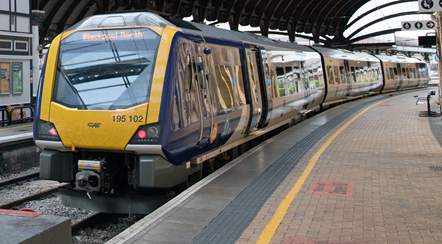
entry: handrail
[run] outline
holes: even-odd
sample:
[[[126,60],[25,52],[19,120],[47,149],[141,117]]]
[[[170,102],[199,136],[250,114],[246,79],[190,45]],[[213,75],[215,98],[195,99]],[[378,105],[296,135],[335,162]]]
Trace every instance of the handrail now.
[[[9,120],[9,124],[13,124],[11,123],[16,122],[29,121],[27,120],[33,121],[34,115],[34,107],[29,105],[25,105],[23,106],[19,106],[11,108],[11,109],[8,116]],[[31,116],[29,117],[25,117],[24,119],[24,109],[27,109],[25,108],[29,108],[31,112]],[[20,118],[14,119],[12,119],[12,115],[16,109],[20,111],[18,115],[16,116]],[[19,115],[21,116],[18,116]]]
[[[4,127],[6,123],[7,126],[8,125],[10,124],[10,116],[8,110],[5,108],[0,108],[1,113],[2,117],[2,119],[0,121],[1,126]]]

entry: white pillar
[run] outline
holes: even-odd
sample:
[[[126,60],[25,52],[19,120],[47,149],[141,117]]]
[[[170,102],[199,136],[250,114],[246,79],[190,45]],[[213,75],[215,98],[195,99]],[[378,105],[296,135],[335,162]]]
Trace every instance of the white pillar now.
[[[33,70],[32,77],[32,96],[36,97],[37,91],[38,83],[40,75],[40,57],[39,52],[40,54],[39,45],[39,27],[41,16],[42,18],[45,12],[45,11],[36,10],[32,10],[32,35],[33,33],[32,42],[32,50],[33,62],[32,72]]]

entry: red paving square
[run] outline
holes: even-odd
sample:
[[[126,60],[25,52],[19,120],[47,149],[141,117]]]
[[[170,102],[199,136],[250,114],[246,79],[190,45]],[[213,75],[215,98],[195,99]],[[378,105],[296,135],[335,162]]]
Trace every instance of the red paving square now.
[[[320,195],[332,196],[353,197],[354,186],[354,182],[347,182],[329,181],[325,181],[315,180],[312,185],[312,186],[309,191],[308,194]]]
[[[284,244],[359,244],[361,243],[350,242],[332,241],[322,240],[307,238],[306,238],[287,237],[286,237],[283,243]]]

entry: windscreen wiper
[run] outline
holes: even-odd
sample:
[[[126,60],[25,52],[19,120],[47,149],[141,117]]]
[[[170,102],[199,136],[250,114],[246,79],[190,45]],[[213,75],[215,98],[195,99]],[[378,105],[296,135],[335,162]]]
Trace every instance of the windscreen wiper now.
[[[67,83],[74,92],[82,104],[85,110],[86,108],[87,110],[87,106],[84,102],[79,94],[78,90],[72,85],[69,79],[64,71],[64,70],[59,67],[57,67],[57,69],[63,77]]]

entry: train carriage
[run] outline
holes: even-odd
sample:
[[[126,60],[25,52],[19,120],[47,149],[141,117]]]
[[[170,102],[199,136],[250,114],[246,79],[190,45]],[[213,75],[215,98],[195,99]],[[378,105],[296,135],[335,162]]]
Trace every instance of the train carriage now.
[[[403,89],[412,89],[418,87],[425,87],[428,83],[429,72],[427,64],[423,61],[416,58],[412,58],[401,56],[396,56],[376,55],[382,62],[383,67],[384,83],[383,92],[388,92],[395,91]]]
[[[365,53],[355,53],[347,50],[323,48],[324,47],[313,46],[312,48],[318,51],[323,57],[324,67],[326,71],[327,89],[327,95],[323,105],[325,105],[330,102],[334,102],[337,100],[344,100],[357,97],[362,95],[375,94],[380,93],[383,84],[383,80],[380,61],[373,56]]]

